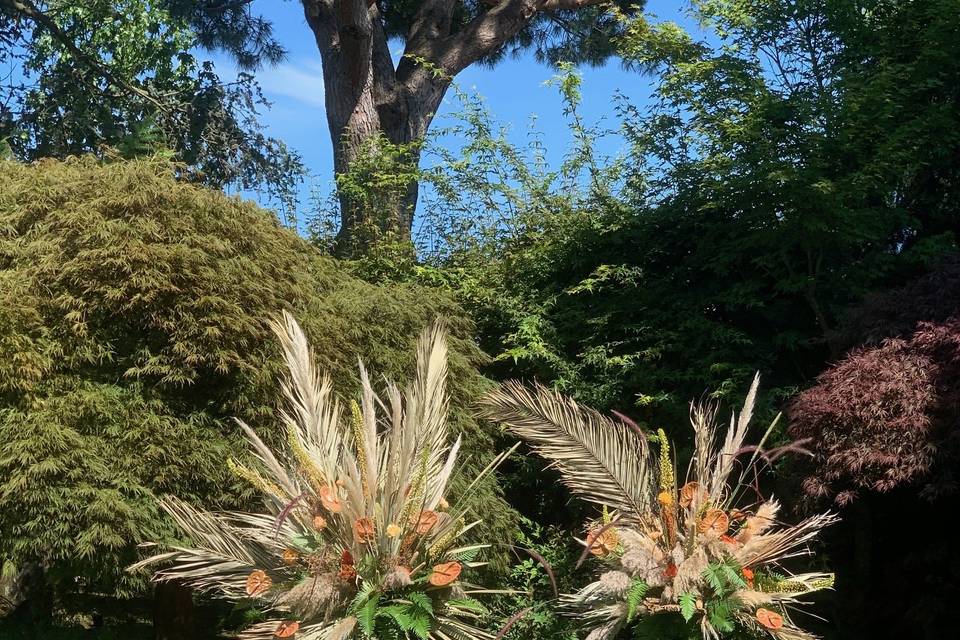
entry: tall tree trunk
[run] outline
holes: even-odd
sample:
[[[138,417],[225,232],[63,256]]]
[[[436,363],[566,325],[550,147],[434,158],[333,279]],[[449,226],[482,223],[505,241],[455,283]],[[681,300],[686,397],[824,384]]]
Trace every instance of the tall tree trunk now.
[[[340,252],[346,254],[362,252],[375,242],[386,239],[402,242],[410,241],[413,218],[419,195],[418,169],[420,158],[420,145],[434,113],[411,113],[409,107],[421,106],[405,104],[403,93],[399,90],[387,100],[375,100],[376,89],[372,87],[358,102],[358,106],[344,124],[330,122],[330,130],[334,145],[334,170],[339,180],[338,196],[342,218],[337,243]],[[382,180],[382,172],[394,172],[396,180]],[[401,118],[385,118],[385,111],[398,114]],[[366,107],[370,104],[380,107],[371,110]]]
[[[372,242],[385,236],[402,241],[409,240],[418,193],[416,170],[420,157],[420,144],[454,76],[468,66],[495,51],[518,33],[540,11],[573,10],[597,4],[604,0],[490,0],[481,13],[464,25],[454,20],[463,0],[420,0],[405,34],[405,52],[395,66],[376,0],[302,0],[306,20],[313,33],[322,59],[327,120],[334,151],[334,169],[337,175],[349,177],[337,181],[341,212],[341,227],[338,237],[338,252],[347,255],[364,252]],[[380,175],[394,170],[399,179],[376,185],[350,182],[351,174],[366,162]],[[390,160],[385,167],[378,164],[385,147]],[[364,191],[376,191],[370,201]]]
[[[422,63],[404,57],[395,71],[376,4],[339,2],[332,5],[306,0],[304,4],[306,18],[314,34],[323,63],[326,115],[334,151],[334,170],[337,176],[364,180],[364,175],[350,176],[365,159],[379,170],[386,168],[376,164],[385,160],[377,154],[388,155],[394,170],[410,172],[405,184],[381,187],[380,193],[357,194],[357,189],[338,188],[341,213],[341,228],[337,238],[338,252],[347,255],[363,252],[374,242],[386,236],[399,241],[409,241],[419,188],[415,173],[420,157],[418,144],[425,134],[450,83],[450,77],[429,73]],[[360,191],[377,191],[377,185],[359,184]]]

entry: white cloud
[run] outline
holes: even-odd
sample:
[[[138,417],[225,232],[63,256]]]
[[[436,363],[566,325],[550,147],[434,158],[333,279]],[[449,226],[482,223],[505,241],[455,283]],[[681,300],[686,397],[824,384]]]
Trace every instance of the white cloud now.
[[[288,98],[310,106],[324,107],[324,85],[321,65],[319,61],[285,62],[274,67],[265,67],[254,74],[261,87],[267,99],[274,99],[280,97]]]

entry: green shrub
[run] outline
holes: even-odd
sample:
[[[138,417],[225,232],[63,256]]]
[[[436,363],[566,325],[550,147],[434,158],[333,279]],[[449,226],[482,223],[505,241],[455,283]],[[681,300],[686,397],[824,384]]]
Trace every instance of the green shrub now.
[[[331,372],[340,388],[352,389],[358,355],[373,369],[399,379],[409,374],[417,334],[434,316],[447,316],[451,332],[453,428],[465,431],[470,466],[483,465],[493,452],[493,438],[468,413],[484,382],[475,369],[485,358],[470,338],[473,327],[447,295],[425,287],[406,284],[378,286],[360,281],[279,224],[271,214],[239,198],[176,181],[177,167],[160,158],[105,164],[88,157],[44,162],[29,165],[0,160],[0,556],[19,564],[40,564],[56,586],[129,595],[144,587],[121,570],[136,557],[136,543],[172,533],[156,508],[156,496],[170,491],[210,508],[239,506],[248,497],[224,467],[228,454],[243,450],[231,416],[242,417],[267,436],[277,424],[274,401],[279,358],[265,321],[285,307],[300,320],[315,349],[318,365]],[[489,484],[479,504],[502,540],[514,516],[494,486]]]

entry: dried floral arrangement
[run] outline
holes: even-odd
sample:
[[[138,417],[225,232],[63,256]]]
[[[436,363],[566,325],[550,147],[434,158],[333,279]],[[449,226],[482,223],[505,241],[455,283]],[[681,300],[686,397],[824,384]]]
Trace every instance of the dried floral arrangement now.
[[[463,640],[494,637],[474,624],[484,610],[475,596],[488,591],[466,582],[470,570],[483,564],[475,559],[486,544],[460,544],[461,536],[480,522],[467,522],[468,504],[449,505],[445,498],[460,448],[460,438],[450,445],[447,426],[447,353],[445,331],[439,323],[420,336],[415,379],[403,390],[388,382],[382,398],[375,395],[367,373],[360,364],[361,396],[346,409],[334,395],[330,379],[317,374],[305,335],[292,317],[286,314],[273,325],[281,342],[289,372],[284,385],[286,446],[274,453],[249,426],[241,423],[258,463],[252,467],[229,461],[234,472],[263,493],[266,513],[209,513],[170,496],[161,504],[194,545],[168,548],[130,568],[153,567],[155,581],[175,580],[233,601],[249,602],[266,617],[241,632],[242,639],[344,640],[348,638]],[[465,495],[511,453],[504,452],[473,480]]]
[[[756,446],[744,445],[759,381],[755,379],[739,417],[734,413],[722,441],[718,437],[716,404],[692,404],[691,415],[695,447],[685,482],[678,482],[668,440],[662,429],[651,435],[624,417],[614,420],[541,386],[530,388],[511,381],[484,398],[485,414],[528,442],[560,472],[564,484],[577,496],[602,506],[602,516],[587,524],[582,560],[592,555],[601,571],[595,580],[577,592],[560,596],[563,611],[581,620],[590,640],[610,639],[630,624],[655,626],[668,616],[708,640],[736,633],[787,640],[807,640],[816,637],[796,625],[789,614],[807,594],[833,586],[833,574],[820,573],[791,574],[780,563],[792,557],[809,553],[808,543],[836,519],[831,513],[816,515],[792,526],[778,522],[779,503],[773,498],[750,501],[757,489],[751,485],[760,464],[785,451],[762,450],[776,420]]]

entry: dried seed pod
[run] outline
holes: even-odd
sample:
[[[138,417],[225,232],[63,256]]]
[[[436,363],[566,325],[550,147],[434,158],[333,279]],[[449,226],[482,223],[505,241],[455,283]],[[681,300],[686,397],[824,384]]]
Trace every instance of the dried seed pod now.
[[[344,549],[344,550],[341,556],[340,567],[338,575],[341,579],[346,581],[351,580],[357,576],[356,570],[353,557],[349,550]]]
[[[355,521],[353,526],[355,538],[360,544],[365,544],[375,539],[375,525],[371,518],[360,518]]]

